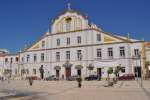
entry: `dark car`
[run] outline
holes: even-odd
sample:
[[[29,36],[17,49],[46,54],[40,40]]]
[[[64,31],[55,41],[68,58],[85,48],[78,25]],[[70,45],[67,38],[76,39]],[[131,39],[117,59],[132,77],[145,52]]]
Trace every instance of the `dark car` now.
[[[75,76],[71,76],[67,79],[70,81],[75,81],[79,78],[78,77],[77,75],[73,75]]]
[[[87,81],[94,80],[98,80],[98,75],[89,75],[91,76],[85,77],[85,80],[89,80]]]
[[[134,80],[135,78],[134,74],[124,74],[124,75],[119,77],[119,80]]]
[[[59,80],[59,78],[54,75],[51,76],[49,76],[44,79],[48,81]]]
[[[36,76],[29,76],[27,77],[25,78],[27,79],[38,80],[42,79]]]

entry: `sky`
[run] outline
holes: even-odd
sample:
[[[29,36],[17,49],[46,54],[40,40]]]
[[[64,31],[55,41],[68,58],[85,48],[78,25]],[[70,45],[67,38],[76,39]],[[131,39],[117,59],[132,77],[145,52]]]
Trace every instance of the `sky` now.
[[[150,0],[0,0],[0,48],[7,49],[12,53],[15,53],[19,51],[27,45],[28,46],[30,45],[40,38],[51,26],[52,20],[56,17],[62,12],[67,9],[67,3],[71,3],[71,8],[76,10],[80,10],[83,14],[88,15],[91,23],[95,23],[97,26],[101,27],[104,31],[119,35],[125,36],[129,33],[132,38],[139,39],[145,39],[145,41],[150,41]]]

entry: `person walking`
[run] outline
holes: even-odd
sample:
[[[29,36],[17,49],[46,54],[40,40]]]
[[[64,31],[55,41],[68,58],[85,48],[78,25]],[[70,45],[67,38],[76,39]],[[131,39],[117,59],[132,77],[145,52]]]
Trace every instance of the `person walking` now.
[[[80,75],[77,80],[78,84],[78,88],[81,88],[82,84],[82,79]]]
[[[29,85],[32,86],[33,85],[33,81],[32,77],[29,77]]]

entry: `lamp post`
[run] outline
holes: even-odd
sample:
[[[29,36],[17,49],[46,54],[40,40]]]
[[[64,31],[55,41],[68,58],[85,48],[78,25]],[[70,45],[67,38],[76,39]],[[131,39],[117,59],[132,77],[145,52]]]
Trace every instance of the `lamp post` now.
[[[135,62],[135,66],[136,65],[134,69],[135,71],[135,75],[137,82],[138,80],[138,75],[139,77],[138,72],[138,66],[137,68],[138,64],[137,62],[138,60],[138,56],[134,56],[133,58]]]
[[[141,73],[141,85],[140,83],[141,87],[143,87],[143,74],[142,69],[143,71],[141,61],[141,52],[139,52],[138,55],[138,57],[140,61]]]
[[[83,56],[84,55],[80,54],[80,66],[82,66],[82,60]],[[82,72],[80,72],[80,76],[81,78],[81,74]],[[79,70],[81,71],[81,69]]]

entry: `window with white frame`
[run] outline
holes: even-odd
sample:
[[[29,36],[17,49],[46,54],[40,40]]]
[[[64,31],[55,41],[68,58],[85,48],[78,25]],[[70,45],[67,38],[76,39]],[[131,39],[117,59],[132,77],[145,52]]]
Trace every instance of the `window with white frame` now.
[[[44,58],[44,53],[41,53],[41,61],[45,61],[44,60],[45,56]]]
[[[125,47],[120,47],[120,55],[121,57],[125,57]]]
[[[139,49],[134,49],[134,54],[135,56],[139,56]]]
[[[102,57],[102,52],[100,48],[98,48],[97,51],[97,57],[100,58]]]
[[[83,56],[82,55],[82,51],[81,50],[77,50],[77,58],[78,60],[82,60]]]
[[[67,45],[70,45],[70,38],[68,36],[67,41]]]
[[[97,41],[101,41],[101,34],[97,34]]]
[[[66,51],[66,59],[69,60],[70,60],[70,51]]]
[[[57,39],[57,46],[60,46],[60,39]]]
[[[33,58],[34,62],[37,62],[37,54],[34,54]]]
[[[108,48],[108,56],[109,58],[113,58],[113,48]]]
[[[80,44],[81,42],[81,36],[78,36],[77,39],[77,43]]]
[[[56,52],[56,61],[60,61],[60,52]]]
[[[26,59],[28,63],[30,60],[30,55],[29,56],[28,54]]]

